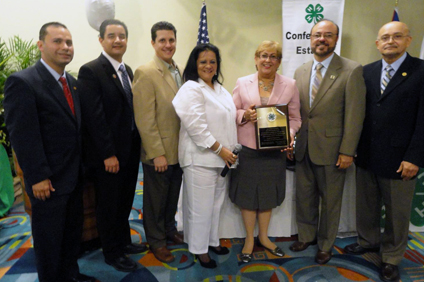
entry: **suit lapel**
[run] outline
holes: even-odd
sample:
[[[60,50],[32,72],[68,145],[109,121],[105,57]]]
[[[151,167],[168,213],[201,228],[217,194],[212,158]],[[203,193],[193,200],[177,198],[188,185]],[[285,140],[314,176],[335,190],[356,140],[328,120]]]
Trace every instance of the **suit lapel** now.
[[[81,109],[80,105],[79,96],[77,93],[77,87],[74,79],[70,78],[70,74],[66,73],[67,79],[72,96],[74,104],[75,116],[78,126],[79,128],[81,124]]]
[[[57,100],[59,104],[69,116],[75,119],[75,117],[72,112],[67,101],[63,90],[60,86],[58,81],[56,81],[54,77],[52,75],[41,62],[39,60],[35,66],[41,77],[45,85],[45,89],[51,93],[52,97],[53,97]],[[69,84],[69,79],[68,82]],[[72,89],[71,92],[72,94]]]
[[[126,101],[126,94],[123,87],[118,75],[112,65],[106,57],[102,54],[101,54],[99,58],[104,68],[106,75],[106,77],[112,80],[113,82],[117,87],[118,88],[125,99]]]
[[[125,63],[125,67],[126,69],[131,82],[133,82],[133,73],[131,68],[126,64]]]
[[[381,75],[382,63],[380,59],[378,62],[374,64],[371,71],[372,77],[370,82],[372,87],[371,91],[367,91],[369,92],[377,98],[377,100],[381,98],[381,89],[380,91],[381,85]]]
[[[258,85],[258,73],[256,73],[253,77],[252,79],[249,79],[249,83],[246,86],[249,98],[251,103],[249,104],[261,105],[261,103]]]
[[[330,64],[322,81],[319,87],[318,91],[314,100],[312,104],[311,111],[312,111],[323,97],[324,97],[328,90],[333,84],[337,79],[339,75],[339,71],[342,67],[342,65],[339,56],[335,53],[334,56],[330,63]]]
[[[408,54],[403,63],[402,63],[397,71],[388,84],[385,90],[379,99],[383,99],[392,93],[396,87],[405,81],[409,77],[411,73],[410,69],[411,69],[410,59],[409,54]]]
[[[154,58],[154,60],[158,70],[161,74],[165,81],[167,82],[174,92],[174,96],[178,91],[178,88],[176,83],[170,71],[166,67],[164,63],[155,55]]]
[[[274,86],[268,102],[268,105],[275,104],[279,101],[286,87],[286,83],[282,80],[282,76],[281,76],[278,74],[276,74],[275,80],[274,82]]]
[[[300,90],[299,88],[301,97],[299,98],[305,103],[302,103],[302,107],[305,106],[307,111],[310,111],[310,101],[309,94],[310,80],[312,69],[313,61],[309,61],[303,65],[303,71],[298,79],[300,79],[299,83],[296,85],[300,85],[301,89]]]

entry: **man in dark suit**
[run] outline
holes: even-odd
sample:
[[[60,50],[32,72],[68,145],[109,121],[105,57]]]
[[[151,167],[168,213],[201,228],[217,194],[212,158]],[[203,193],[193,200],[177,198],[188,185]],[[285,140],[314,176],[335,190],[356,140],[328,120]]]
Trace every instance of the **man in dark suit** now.
[[[116,270],[129,272],[137,269],[137,264],[125,255],[139,253],[145,251],[146,246],[131,243],[130,228],[128,219],[133,203],[140,159],[140,138],[134,120],[132,101],[131,82],[133,78],[132,70],[128,65],[124,64],[122,59],[127,47],[128,31],[126,25],[122,22],[114,19],[104,21],[100,27],[99,40],[103,48],[102,54],[96,59],[82,66],[79,72],[78,79],[81,91],[81,100],[82,116],[85,127],[83,135],[85,158],[88,167],[92,169],[96,192],[96,214],[97,224],[106,263],[113,266]]]
[[[81,175],[81,140],[80,136],[81,114],[75,78],[64,71],[67,64],[72,60],[74,51],[72,43],[72,37],[65,25],[57,22],[50,22],[41,27],[37,45],[41,53],[41,60],[34,66],[10,76],[6,81],[4,105],[6,117],[6,124],[9,131],[12,145],[24,174],[26,190],[32,204],[32,233],[39,281],[95,281],[94,278],[79,273],[77,261],[82,230],[83,213]]]
[[[318,251],[315,257],[315,261],[320,264],[326,264],[332,257],[331,251],[338,231],[344,182],[347,168],[352,164],[360,134],[365,113],[365,86],[362,74],[362,66],[358,63],[338,56],[334,51],[338,38],[339,27],[333,22],[328,20],[322,20],[311,29],[311,44],[314,60],[307,63],[297,69],[295,73],[295,77],[300,96],[302,124],[296,143],[296,215],[298,227],[299,241],[294,242],[289,248],[293,251],[303,251],[310,245],[318,243]],[[319,207],[321,197],[321,210]]]
[[[424,61],[410,56],[406,51],[412,39],[407,25],[401,22],[390,22],[382,27],[379,31],[376,45],[382,56],[382,60],[377,61],[364,67],[364,76],[367,90],[366,103],[366,115],[364,123],[364,127],[358,147],[357,166],[357,197],[356,201],[358,242],[345,247],[346,252],[353,254],[362,254],[366,252],[380,250],[382,261],[380,272],[380,278],[384,281],[398,281],[400,277],[397,265],[401,262],[407,244],[411,207],[416,181],[416,177],[419,167],[424,167]],[[381,201],[385,206],[385,226],[383,236],[380,231]]]

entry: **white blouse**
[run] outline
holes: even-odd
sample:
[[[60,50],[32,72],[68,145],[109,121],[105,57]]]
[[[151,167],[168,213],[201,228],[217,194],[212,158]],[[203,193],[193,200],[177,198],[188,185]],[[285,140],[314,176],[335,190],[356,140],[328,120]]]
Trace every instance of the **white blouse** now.
[[[192,165],[190,164],[207,167],[223,167],[226,163],[209,148],[217,141],[225,147],[232,151],[237,141],[236,116],[236,109],[232,97],[229,92],[222,87],[219,83],[214,82],[214,89],[207,85],[203,80],[199,78],[198,82],[192,81],[187,81],[179,90],[172,102],[177,114],[181,120],[181,127],[179,137],[179,162],[181,167]]]

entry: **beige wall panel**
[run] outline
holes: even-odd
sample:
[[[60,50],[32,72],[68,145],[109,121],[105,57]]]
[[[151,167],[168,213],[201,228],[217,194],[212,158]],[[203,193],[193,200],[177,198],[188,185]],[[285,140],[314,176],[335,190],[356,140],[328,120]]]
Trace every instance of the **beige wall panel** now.
[[[282,42],[282,0],[255,1],[251,0],[207,0],[209,34],[212,42],[220,48],[222,54],[223,72],[225,79],[224,85],[231,93],[237,78],[255,72],[254,61],[254,51],[261,41],[269,39]],[[124,59],[133,69],[149,61],[154,53],[150,43],[150,28],[156,21],[165,20],[172,22],[177,27],[177,51],[174,59],[184,66],[189,54],[196,43],[198,22],[202,0],[115,0],[116,18],[124,21],[129,27],[129,40],[127,53]],[[43,23],[50,21],[60,21],[67,25],[73,36],[75,48],[75,57],[68,69],[76,73],[81,65],[97,57],[101,51],[96,31],[90,27],[86,18],[84,0],[71,1],[57,0],[0,0],[0,35],[2,39],[7,39],[14,35],[19,35],[23,38],[37,40],[39,29]],[[379,28],[385,23],[390,22],[395,0],[345,0],[342,55],[364,64],[374,61],[380,58],[374,43]],[[424,0],[399,0],[400,19],[410,26],[413,40],[409,50],[412,56],[418,56],[424,34]]]

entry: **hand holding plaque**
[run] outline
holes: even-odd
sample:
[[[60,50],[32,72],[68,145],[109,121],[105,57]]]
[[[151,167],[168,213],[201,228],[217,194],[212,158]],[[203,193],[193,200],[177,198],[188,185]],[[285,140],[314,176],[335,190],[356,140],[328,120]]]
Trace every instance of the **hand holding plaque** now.
[[[290,146],[290,134],[289,125],[288,110],[288,106],[284,104],[276,104],[278,105],[256,106],[257,121],[255,125],[257,146],[258,150],[282,149]]]

